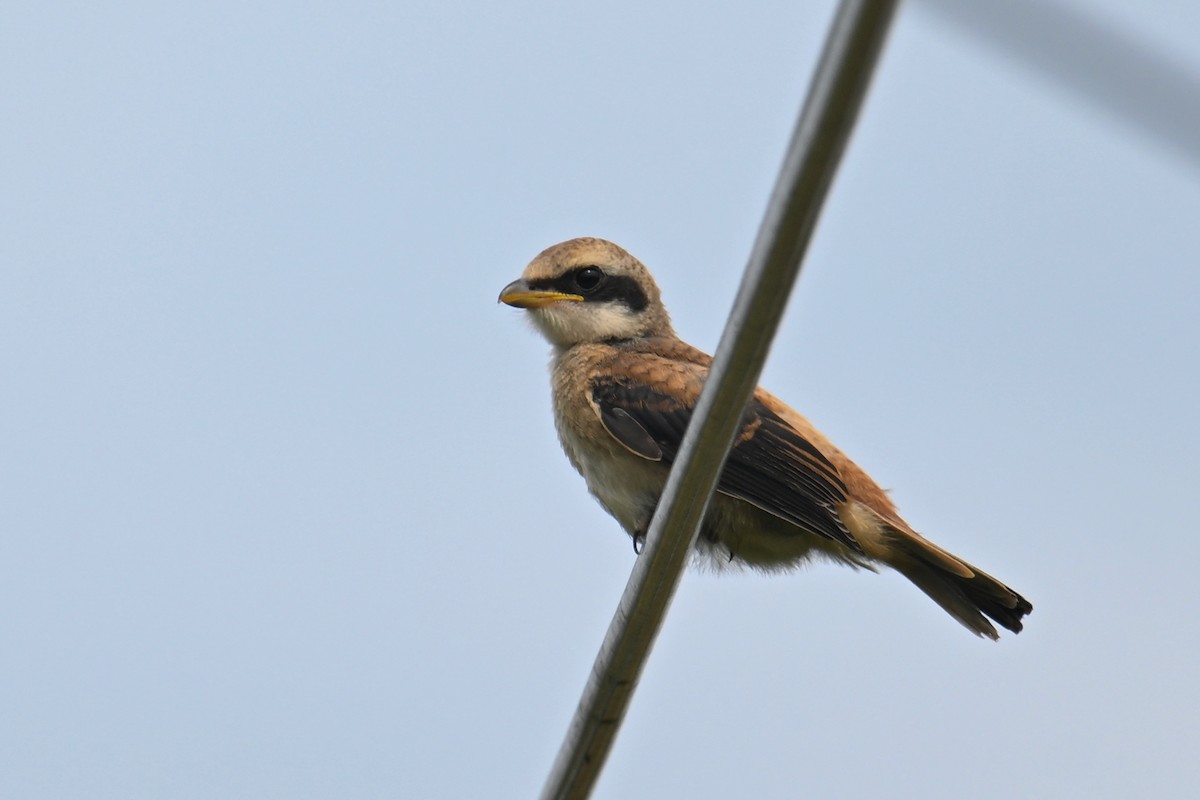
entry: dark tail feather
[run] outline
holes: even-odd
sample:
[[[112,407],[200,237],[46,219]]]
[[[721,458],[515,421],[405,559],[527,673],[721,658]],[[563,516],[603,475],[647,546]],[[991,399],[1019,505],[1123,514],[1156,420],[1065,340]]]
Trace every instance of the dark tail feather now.
[[[999,635],[988,619],[1015,633],[1019,633],[1023,627],[1022,618],[1033,610],[1031,603],[1001,582],[925,540],[903,531],[896,531],[893,540],[899,555],[890,564],[973,633],[995,640]]]

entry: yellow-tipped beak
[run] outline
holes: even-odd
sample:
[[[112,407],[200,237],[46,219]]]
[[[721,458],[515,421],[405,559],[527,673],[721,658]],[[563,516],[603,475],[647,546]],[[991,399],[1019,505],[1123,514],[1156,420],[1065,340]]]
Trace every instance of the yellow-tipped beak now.
[[[519,308],[539,308],[560,301],[582,302],[585,298],[580,295],[571,294],[554,291],[532,290],[525,279],[519,279],[504,287],[499,296],[499,301],[511,306]]]

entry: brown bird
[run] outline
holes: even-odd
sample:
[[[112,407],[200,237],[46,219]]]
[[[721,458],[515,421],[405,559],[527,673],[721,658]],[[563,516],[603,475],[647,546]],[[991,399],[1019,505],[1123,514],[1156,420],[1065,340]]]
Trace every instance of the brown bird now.
[[[501,290],[500,301],[524,310],[553,346],[552,387],[556,427],[566,454],[601,504],[639,544],[643,540],[712,362],[710,356],[677,338],[655,282],[643,264],[619,246],[598,238],[579,238],[550,247],[537,256],[518,279]],[[759,387],[749,403],[695,547],[719,565],[742,564],[765,571],[788,570],[815,556],[874,571],[879,564],[895,568],[976,635],[999,638],[988,618],[1016,633],[1032,604],[1007,586],[919,535],[898,514],[887,494],[860,468],[798,413]]]

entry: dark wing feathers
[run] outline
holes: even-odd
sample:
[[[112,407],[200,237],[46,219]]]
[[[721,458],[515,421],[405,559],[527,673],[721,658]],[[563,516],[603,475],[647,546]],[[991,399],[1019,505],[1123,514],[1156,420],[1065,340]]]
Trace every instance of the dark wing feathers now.
[[[811,443],[757,399],[752,399],[745,413],[739,433],[718,482],[717,491],[745,501],[804,530],[829,538],[861,553],[861,547],[844,526],[834,508],[847,499],[847,489],[833,464]],[[640,457],[673,463],[693,411],[692,405],[640,382],[604,376],[593,381],[592,399],[598,407],[602,424],[616,440]]]
[[[674,461],[692,411],[688,408],[685,415],[680,413],[679,402],[673,397],[656,391],[641,383],[607,378],[593,381],[593,400],[599,408],[602,424],[611,435],[632,452],[647,459]]]
[[[606,403],[601,406],[601,419],[604,426],[612,436],[637,455],[652,461],[661,461],[664,455],[663,450],[650,433],[634,417],[621,407]]]

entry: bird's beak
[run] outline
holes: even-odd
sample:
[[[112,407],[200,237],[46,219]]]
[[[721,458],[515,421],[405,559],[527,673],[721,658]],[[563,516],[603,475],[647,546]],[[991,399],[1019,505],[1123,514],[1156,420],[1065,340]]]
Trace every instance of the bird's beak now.
[[[581,302],[585,299],[581,295],[571,294],[554,291],[533,290],[525,279],[519,279],[509,284],[501,291],[498,300],[508,305],[519,308],[539,308],[560,301],[568,301]]]

